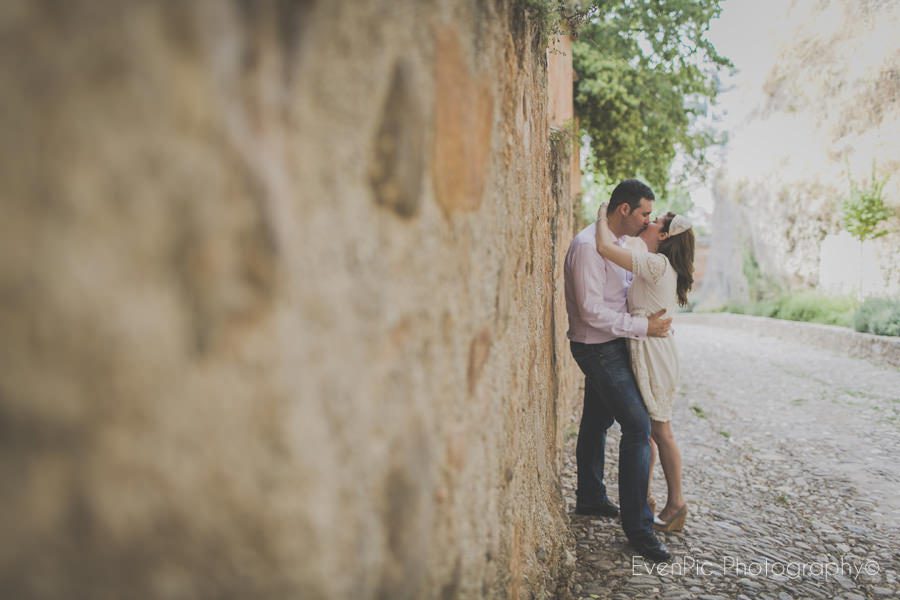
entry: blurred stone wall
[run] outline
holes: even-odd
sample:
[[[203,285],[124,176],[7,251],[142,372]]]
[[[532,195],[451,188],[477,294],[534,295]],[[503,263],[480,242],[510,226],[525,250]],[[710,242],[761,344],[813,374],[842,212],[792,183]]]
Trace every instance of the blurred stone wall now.
[[[558,474],[563,429],[577,394],[567,348],[560,264],[572,233],[568,140],[549,136],[546,52],[524,8],[504,0],[463,2],[371,0],[68,2],[10,0],[0,5],[0,109],[3,218],[0,222],[0,470],[0,596],[7,598],[550,598],[565,575],[565,511]]]
[[[710,269],[699,295],[701,305],[719,306],[728,301],[746,301],[748,288],[760,285],[785,289],[821,288],[822,283],[842,279],[841,285],[828,288],[858,289],[858,284],[842,276],[843,269],[867,271],[864,292],[868,295],[900,295],[900,219],[893,217],[886,225],[891,234],[871,243],[866,265],[859,264],[860,248],[855,241],[846,246],[854,258],[840,265],[822,256],[823,244],[844,230],[841,208],[851,189],[851,183],[867,188],[873,176],[886,182],[883,199],[900,216],[900,39],[895,32],[900,18],[900,4],[893,2],[830,0],[822,2],[786,3],[774,7],[770,20],[781,33],[760,43],[776,45],[775,61],[765,67],[766,76],[757,92],[759,97],[748,117],[729,135],[727,157],[714,185],[715,208]],[[750,262],[768,281],[748,283],[746,276]]]

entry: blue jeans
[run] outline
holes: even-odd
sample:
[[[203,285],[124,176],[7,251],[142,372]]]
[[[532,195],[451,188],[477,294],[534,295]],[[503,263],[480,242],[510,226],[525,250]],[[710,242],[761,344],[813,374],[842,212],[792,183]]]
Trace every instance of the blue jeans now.
[[[584,344],[570,341],[572,355],[585,375],[584,403],[576,450],[577,466],[577,502],[592,505],[607,496],[603,480],[604,472],[606,433],[614,420],[619,423],[622,431],[619,450],[619,498],[622,526],[629,540],[636,541],[653,535],[652,525],[653,517],[647,503],[650,451],[650,420],[632,372],[626,340],[620,338],[603,344]]]

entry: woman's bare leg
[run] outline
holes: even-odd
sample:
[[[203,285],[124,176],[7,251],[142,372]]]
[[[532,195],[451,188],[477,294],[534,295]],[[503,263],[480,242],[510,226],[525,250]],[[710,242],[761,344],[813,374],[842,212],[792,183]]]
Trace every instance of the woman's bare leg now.
[[[652,490],[653,471],[654,471],[656,455],[658,450],[657,451],[657,446],[651,434],[650,443],[650,457],[649,466],[648,489],[647,495],[648,499],[653,497]],[[652,428],[652,421],[651,426]]]
[[[651,436],[657,445],[661,464],[665,475],[668,491],[665,508],[660,512],[660,519],[668,521],[685,503],[682,490],[682,464],[680,451],[676,443],[670,422],[651,421]]]

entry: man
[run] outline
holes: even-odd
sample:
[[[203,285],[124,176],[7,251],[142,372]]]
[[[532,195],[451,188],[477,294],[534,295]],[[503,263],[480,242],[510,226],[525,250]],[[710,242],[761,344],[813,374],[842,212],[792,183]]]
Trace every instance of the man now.
[[[631,281],[631,274],[600,256],[595,245],[595,223],[577,233],[568,250],[565,263],[565,290],[569,327],[567,334],[573,356],[585,375],[584,403],[577,444],[577,490],[576,513],[613,517],[619,513],[618,508],[609,501],[603,481],[604,471],[606,432],[614,420],[619,422],[622,432],[619,457],[619,497],[622,527],[631,545],[644,557],[654,561],[667,561],[670,557],[668,550],[656,537],[652,528],[653,516],[647,504],[650,454],[650,421],[631,369],[626,337],[666,336],[672,319],[665,318],[662,311],[650,317],[632,317],[626,310],[626,293]],[[647,227],[655,196],[647,185],[637,180],[625,180],[612,191],[607,212],[609,227],[622,245],[626,236],[635,236]]]

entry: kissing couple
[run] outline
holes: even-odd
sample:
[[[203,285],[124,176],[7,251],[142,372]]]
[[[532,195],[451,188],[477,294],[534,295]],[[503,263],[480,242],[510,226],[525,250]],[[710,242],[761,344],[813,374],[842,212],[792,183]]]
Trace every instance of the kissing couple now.
[[[679,376],[679,365],[671,324],[676,305],[685,305],[693,280],[694,236],[689,219],[671,212],[650,221],[655,196],[650,187],[636,179],[621,181],[598,212],[598,220],[579,232],[570,244],[565,261],[565,292],[571,353],[585,377],[583,408],[576,449],[577,469],[576,514],[615,517],[620,511],[608,498],[604,478],[606,432],[615,420],[621,427],[618,486],[622,528],[631,546],[642,556],[657,563],[671,559],[668,548],[656,538],[655,530],[677,531],[683,528],[688,508],[681,489],[681,456],[671,428],[672,409]],[[653,446],[657,446],[668,489],[666,505],[657,516],[649,493]]]

